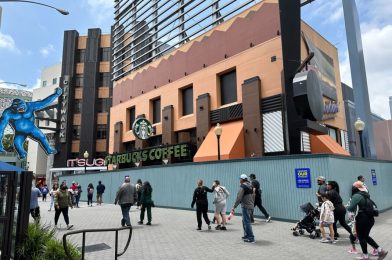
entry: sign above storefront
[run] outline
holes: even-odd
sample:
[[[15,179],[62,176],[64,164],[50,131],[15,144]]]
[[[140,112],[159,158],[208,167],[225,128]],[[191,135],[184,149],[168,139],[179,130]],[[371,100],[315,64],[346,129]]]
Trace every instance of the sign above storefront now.
[[[105,159],[101,158],[97,158],[92,160],[81,158],[78,158],[74,159],[68,159],[67,162],[67,167],[83,167],[88,166],[86,167],[101,166],[105,166]]]
[[[137,118],[133,124],[132,129],[132,130],[135,137],[142,140],[146,140],[150,137],[151,137],[153,133],[153,129],[152,125],[147,119],[143,118],[138,118],[138,120]]]
[[[335,101],[325,101],[324,104],[323,119],[321,120],[331,119],[336,117],[336,115],[339,111],[339,106],[337,102]]]
[[[188,144],[179,144],[175,145],[172,145],[152,148],[148,149],[133,151],[127,153],[108,155],[105,160],[107,166],[110,164],[117,165],[133,163],[153,161],[174,158],[178,159],[182,158],[189,157],[190,153],[190,149]]]

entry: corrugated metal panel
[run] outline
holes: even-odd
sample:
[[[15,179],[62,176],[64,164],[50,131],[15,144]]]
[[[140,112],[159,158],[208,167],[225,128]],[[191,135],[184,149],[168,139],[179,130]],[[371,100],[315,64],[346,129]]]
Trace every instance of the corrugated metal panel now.
[[[342,146],[346,151],[350,152],[349,148],[349,144],[347,131],[343,130],[340,130],[340,134],[341,138]]]
[[[123,182],[124,176],[129,175],[133,184],[138,179],[149,180],[153,187],[153,199],[157,205],[189,209],[196,183],[198,179],[203,179],[206,186],[211,186],[214,179],[219,179],[223,186],[227,187],[231,194],[228,199],[228,210],[233,206],[239,186],[239,176],[243,173],[248,174],[255,173],[263,188],[263,204],[273,218],[296,220],[300,219],[305,215],[300,211],[299,206],[307,202],[315,203],[317,200],[315,194],[317,190],[316,179],[321,174],[329,180],[334,180],[339,183],[343,200],[345,204],[350,196],[352,183],[356,180],[358,175],[364,175],[372,197],[381,210],[392,207],[392,173],[392,162],[371,161],[327,155],[299,155],[297,156],[281,156],[203,163],[194,163],[179,165],[168,165],[160,167],[143,167],[127,170],[62,177],[60,181],[65,180],[70,184],[73,180],[80,183],[85,191],[89,183],[93,183],[95,188],[100,179],[106,186],[104,197],[104,202],[113,203],[117,189]],[[310,168],[312,187],[308,189],[297,189],[295,179],[295,168]],[[371,169],[375,170],[377,177],[378,184],[373,186],[371,180]],[[213,210],[212,199],[212,194],[209,195],[210,205],[209,209]],[[86,191],[82,195],[82,199],[86,200],[87,196]],[[257,208],[256,215],[262,215]],[[237,214],[241,209],[237,208]]]
[[[243,116],[243,111],[242,104],[238,104],[219,109],[213,110],[210,112],[210,116],[211,124],[221,123],[234,120],[241,119]]]
[[[301,132],[301,151],[304,152],[311,152],[310,136],[309,133],[302,131]]]
[[[263,114],[263,124],[264,146],[264,153],[280,152],[284,151],[284,138],[283,131],[282,114],[281,110],[269,113]]]
[[[277,110],[282,110],[282,105],[283,107],[282,100],[282,95],[280,94],[277,95],[268,97],[262,99],[261,102],[261,111],[262,113],[266,113],[273,112]]]

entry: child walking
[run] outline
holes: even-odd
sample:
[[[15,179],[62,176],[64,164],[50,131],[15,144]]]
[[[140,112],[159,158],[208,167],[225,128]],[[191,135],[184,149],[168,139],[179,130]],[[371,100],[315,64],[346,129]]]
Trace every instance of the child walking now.
[[[323,238],[319,241],[322,243],[331,243],[335,244],[336,242],[334,239],[334,232],[333,228],[334,218],[334,208],[333,204],[329,199],[327,194],[322,194],[321,197],[323,202],[321,206],[320,221],[320,229],[322,237]],[[323,227],[329,227],[330,235],[330,239],[329,241],[326,237],[325,228]]]

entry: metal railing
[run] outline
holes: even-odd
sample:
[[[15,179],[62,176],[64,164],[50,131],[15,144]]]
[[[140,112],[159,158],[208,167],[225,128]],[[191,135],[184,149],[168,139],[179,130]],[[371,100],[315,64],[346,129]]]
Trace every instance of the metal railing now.
[[[118,259],[117,258],[125,253],[130,243],[132,235],[132,226],[129,226],[125,227],[118,228],[98,229],[88,229],[73,231],[67,233],[63,235],[63,245],[65,252],[66,255],[69,260],[74,260],[70,254],[70,253],[67,246],[67,236],[78,234],[82,233],[83,238],[82,241],[82,248],[81,246],[82,252],[82,258],[80,259],[84,260],[85,248],[86,233],[107,232],[115,232],[115,255],[114,259]],[[124,249],[122,253],[118,253],[118,232],[127,229],[129,229],[129,235]]]

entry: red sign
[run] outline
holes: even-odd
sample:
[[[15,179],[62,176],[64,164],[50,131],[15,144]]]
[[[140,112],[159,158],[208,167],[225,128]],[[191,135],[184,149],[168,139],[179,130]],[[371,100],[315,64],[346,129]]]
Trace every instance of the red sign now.
[[[75,159],[68,159],[67,162],[67,167],[86,167],[84,166],[90,167],[97,166],[97,167],[101,166],[105,166],[105,160],[102,158],[93,159],[92,161],[88,159],[81,159],[77,158]]]

